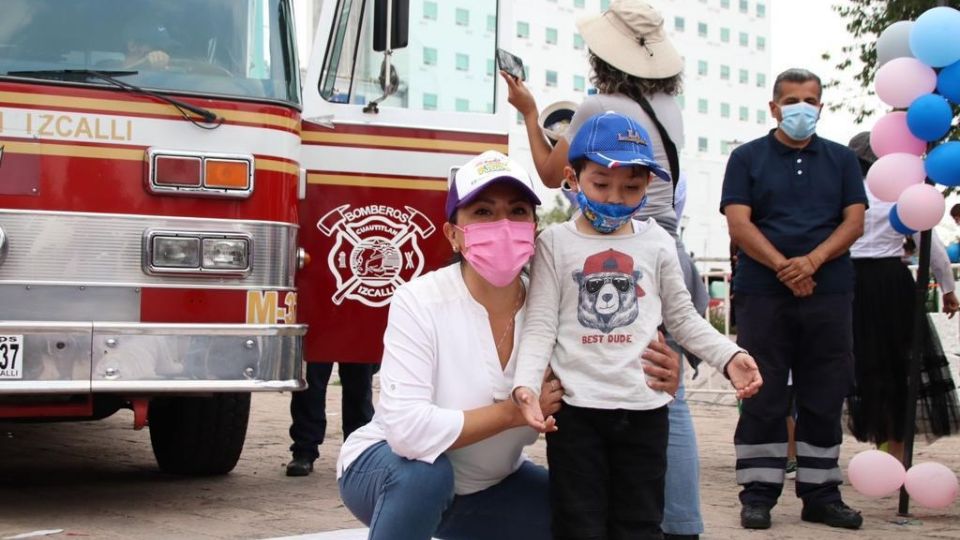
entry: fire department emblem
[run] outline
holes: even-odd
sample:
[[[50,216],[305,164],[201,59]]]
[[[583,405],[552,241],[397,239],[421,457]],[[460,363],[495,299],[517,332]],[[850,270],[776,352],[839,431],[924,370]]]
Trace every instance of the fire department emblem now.
[[[415,208],[404,206],[402,210],[387,205],[370,205],[350,210],[350,204],[344,204],[325,214],[317,223],[318,229],[326,235],[335,238],[335,243],[328,256],[328,265],[336,281],[336,289],[331,298],[335,305],[341,305],[345,299],[351,299],[371,307],[380,307],[388,304],[397,287],[419,275],[423,270],[424,258],[418,242],[434,233],[436,229],[433,223],[423,214]]]

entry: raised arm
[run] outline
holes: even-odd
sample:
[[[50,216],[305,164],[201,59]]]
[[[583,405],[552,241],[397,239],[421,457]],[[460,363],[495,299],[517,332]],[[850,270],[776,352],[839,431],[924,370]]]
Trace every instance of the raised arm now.
[[[569,146],[567,141],[562,136],[555,147],[551,147],[545,136],[539,123],[539,114],[535,100],[523,82],[502,71],[501,75],[505,81],[508,88],[508,102],[512,104],[523,117],[529,143],[532,159],[538,174],[543,184],[550,188],[559,188],[563,177],[563,168],[568,165],[567,156]]]

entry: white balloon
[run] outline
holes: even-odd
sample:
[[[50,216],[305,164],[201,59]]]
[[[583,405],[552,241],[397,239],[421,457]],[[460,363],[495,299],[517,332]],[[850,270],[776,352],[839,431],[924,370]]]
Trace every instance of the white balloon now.
[[[879,68],[892,59],[903,57],[912,57],[914,56],[910,48],[909,39],[910,33],[914,25],[914,21],[899,21],[892,24],[882,31],[878,38],[876,46],[877,54],[877,67]]]

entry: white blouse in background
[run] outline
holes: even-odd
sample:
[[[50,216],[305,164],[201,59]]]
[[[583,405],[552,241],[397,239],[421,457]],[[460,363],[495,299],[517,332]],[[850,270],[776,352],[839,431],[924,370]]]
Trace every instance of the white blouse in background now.
[[[865,185],[869,206],[865,214],[864,233],[850,248],[851,259],[903,258],[904,254],[904,235],[894,230],[889,221],[889,213],[894,204],[877,199]],[[944,246],[936,234],[932,234],[931,255],[931,269],[943,293],[946,294],[955,291],[955,283],[950,262]],[[920,233],[915,233],[913,237],[915,244],[920,246]]]
[[[444,452],[451,461],[455,475],[455,492],[459,495],[474,493],[496,484],[517,470],[526,458],[521,449],[537,440],[537,432],[527,427],[513,428],[474,444],[454,450],[447,450],[462,432],[465,411],[489,405],[508,397],[513,381],[517,345],[505,369],[501,369],[486,310],[470,294],[463,280],[460,265],[454,264],[422,276],[398,288],[391,301],[387,328],[384,337],[384,353],[380,373],[380,397],[373,420],[351,434],[342,446],[337,466],[338,478],[363,451],[381,441],[386,441],[394,453],[405,458],[432,463]],[[526,308],[521,308],[515,317],[514,336],[518,346],[517,332],[523,325]]]

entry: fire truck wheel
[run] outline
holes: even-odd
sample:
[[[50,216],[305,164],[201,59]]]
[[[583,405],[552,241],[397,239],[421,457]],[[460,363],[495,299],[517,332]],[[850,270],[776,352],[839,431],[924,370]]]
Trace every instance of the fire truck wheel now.
[[[168,473],[196,476],[222,475],[230,472],[235,466],[243,448],[250,410],[250,393],[245,393],[231,394],[218,394],[211,397],[159,397],[151,400],[148,415],[151,441],[155,457],[161,470]]]

